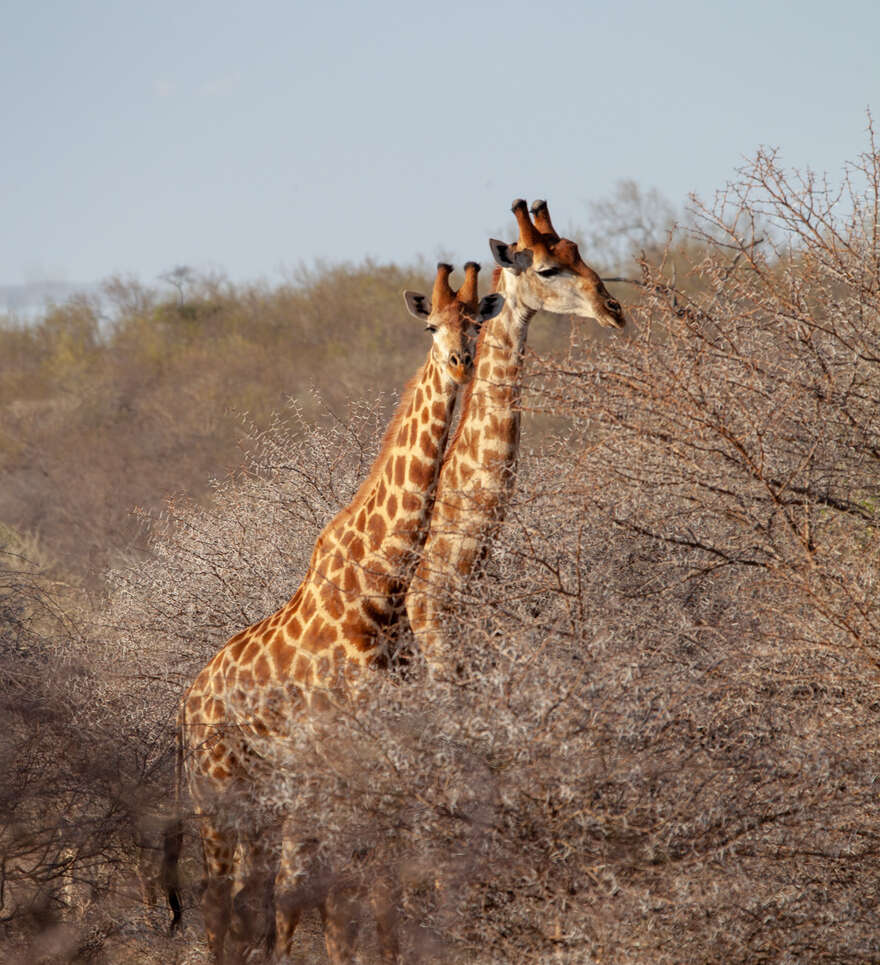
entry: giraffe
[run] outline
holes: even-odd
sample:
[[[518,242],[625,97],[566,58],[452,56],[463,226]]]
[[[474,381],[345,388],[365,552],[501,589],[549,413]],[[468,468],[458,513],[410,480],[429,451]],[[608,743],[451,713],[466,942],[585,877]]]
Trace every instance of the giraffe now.
[[[179,718],[178,780],[185,778],[199,826],[204,853],[206,883],[202,901],[207,936],[214,962],[241,961],[256,936],[271,943],[273,928],[267,914],[273,903],[271,868],[276,863],[280,829],[247,822],[249,792],[260,785],[260,749],[278,740],[293,720],[329,709],[332,697],[352,698],[363,683],[362,672],[367,666],[385,667],[392,657],[394,627],[403,607],[404,592],[425,537],[438,472],[458,391],[471,375],[478,327],[501,311],[503,296],[496,294],[477,299],[478,264],[469,261],[458,293],[449,284],[451,265],[439,263],[430,302],[421,293],[404,292],[407,308],[433,335],[426,362],[404,390],[370,472],[350,503],[319,533],[304,580],[292,598],[275,613],[232,637],[204,668],[183,697]],[[347,960],[346,924],[335,919],[345,912],[329,898],[322,903],[327,950],[332,962]],[[176,923],[181,915],[176,873],[181,834],[179,822],[166,840],[164,879]],[[298,915],[292,910],[276,915],[276,951],[287,955]],[[395,938],[385,935],[386,955],[396,955]],[[236,876],[245,880],[235,895]]]
[[[523,355],[530,321],[538,310],[594,318],[601,326],[622,329],[626,321],[620,304],[611,297],[597,273],[582,260],[576,244],[555,233],[545,200],[532,204],[533,223],[525,200],[517,199],[511,207],[519,228],[518,241],[509,245],[492,238],[489,244],[497,264],[493,288],[505,296],[504,310],[480,331],[474,377],[464,394],[460,422],[443,459],[428,536],[406,598],[407,616],[421,651],[435,674],[442,677],[449,669],[450,652],[443,628],[443,596],[462,584],[483,553],[492,530],[501,522],[515,479],[520,433],[520,398]]]

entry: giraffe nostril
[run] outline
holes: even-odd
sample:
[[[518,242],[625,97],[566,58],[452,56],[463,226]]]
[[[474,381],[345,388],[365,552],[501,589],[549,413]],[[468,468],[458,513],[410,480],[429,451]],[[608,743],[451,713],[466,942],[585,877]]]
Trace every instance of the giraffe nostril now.
[[[450,363],[455,366],[459,365],[459,356],[455,353],[450,354]]]
[[[472,362],[472,358],[470,354],[466,354],[463,358],[463,364],[466,366],[470,366]]]

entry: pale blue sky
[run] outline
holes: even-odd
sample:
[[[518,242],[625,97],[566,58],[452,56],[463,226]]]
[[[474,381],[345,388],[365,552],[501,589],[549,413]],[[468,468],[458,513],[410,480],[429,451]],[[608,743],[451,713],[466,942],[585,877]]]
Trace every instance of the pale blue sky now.
[[[588,228],[588,202],[606,197],[620,178],[631,178],[680,205],[690,191],[710,196],[760,144],[779,146],[784,163],[838,174],[865,146],[866,107],[880,113],[880,5],[874,0],[745,0],[722,2],[619,0],[403,3],[392,0],[321,2],[142,0],[0,0],[0,284],[51,278],[87,283],[120,271],[148,282],[177,263],[223,270],[236,280],[275,278],[279,270],[316,259],[412,262],[417,256],[488,259],[487,236],[512,225],[508,206],[515,196],[547,197],[559,226]]]

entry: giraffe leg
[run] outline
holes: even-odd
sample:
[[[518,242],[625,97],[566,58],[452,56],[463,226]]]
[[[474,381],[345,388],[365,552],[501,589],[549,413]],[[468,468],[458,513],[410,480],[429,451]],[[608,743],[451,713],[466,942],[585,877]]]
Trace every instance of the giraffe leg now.
[[[224,946],[231,910],[231,900],[235,868],[235,854],[236,840],[234,834],[220,829],[215,823],[203,818],[200,830],[204,854],[205,874],[204,888],[201,901],[206,935],[212,959],[215,965],[224,965]]]
[[[276,957],[282,961],[291,956],[293,938],[304,907],[301,883],[297,880],[300,876],[299,857],[299,849],[296,844],[292,843],[285,834],[283,839],[281,857],[275,884],[275,895]]]
[[[320,907],[324,931],[325,946],[331,965],[351,965],[356,962],[355,945],[359,928],[359,904],[357,900],[357,889],[349,885],[335,884],[329,891]]]
[[[234,896],[229,927],[231,946],[242,961],[255,961],[253,955],[261,948],[266,956],[270,954],[275,943],[274,896],[274,883],[278,852],[278,835],[275,829],[270,827],[262,827],[239,834],[243,880],[240,888]]]
[[[326,893],[326,884],[322,876],[315,874],[307,853],[314,848],[314,842],[302,843],[285,828],[275,888],[276,957],[282,961],[293,954],[293,937],[303,911],[321,906]]]
[[[386,881],[380,880],[373,887],[370,898],[375,920],[380,951],[383,961],[396,965],[401,961],[398,934],[398,896],[395,889],[389,886]]]

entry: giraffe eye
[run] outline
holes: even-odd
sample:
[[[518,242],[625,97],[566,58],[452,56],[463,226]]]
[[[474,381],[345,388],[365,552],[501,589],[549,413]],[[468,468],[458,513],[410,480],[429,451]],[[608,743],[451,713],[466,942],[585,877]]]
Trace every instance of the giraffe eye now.
[[[561,273],[561,269],[552,267],[536,271],[540,276],[546,278],[552,277]]]
[[[433,333],[437,331],[437,326],[432,324],[427,324],[425,327],[425,331],[427,331]]]

